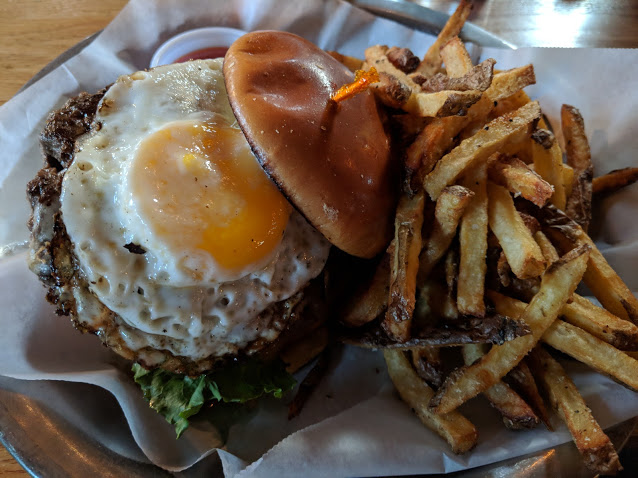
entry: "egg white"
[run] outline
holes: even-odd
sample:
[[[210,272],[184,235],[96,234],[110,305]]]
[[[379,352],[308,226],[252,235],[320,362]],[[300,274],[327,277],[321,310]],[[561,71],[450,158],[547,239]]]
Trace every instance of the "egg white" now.
[[[236,352],[257,339],[274,340],[279,332],[270,326],[273,317],[261,313],[274,303],[288,298],[300,290],[324,268],[330,244],[294,210],[291,215],[280,243],[265,259],[244,268],[238,276],[219,266],[209,254],[203,253],[195,259],[206,272],[200,277],[195,277],[184,269],[182,252],[173,250],[152,234],[139,211],[129,181],[130,168],[140,144],[155,132],[177,122],[218,122],[237,127],[226,93],[222,72],[222,59],[170,65],[122,77],[107,91],[98,108],[92,131],[78,140],[74,160],[64,177],[61,199],[63,219],[81,268],[90,285],[90,289],[104,305],[119,315],[123,322],[119,332],[124,342],[132,351],[150,347],[194,360]],[[135,255],[122,246],[131,243],[140,245],[147,252]]]

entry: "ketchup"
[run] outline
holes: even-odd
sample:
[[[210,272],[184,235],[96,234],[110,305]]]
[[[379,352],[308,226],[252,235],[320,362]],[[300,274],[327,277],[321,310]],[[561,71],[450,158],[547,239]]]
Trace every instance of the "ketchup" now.
[[[224,57],[229,47],[221,47],[210,47],[197,50],[188,53],[178,58],[174,63],[180,63],[191,60],[208,59],[212,59]]]

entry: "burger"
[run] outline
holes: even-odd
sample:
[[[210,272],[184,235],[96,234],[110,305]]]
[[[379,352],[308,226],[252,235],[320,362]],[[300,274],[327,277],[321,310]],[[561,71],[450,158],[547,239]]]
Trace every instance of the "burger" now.
[[[266,393],[280,396],[295,384],[278,358],[279,351],[328,318],[324,273],[332,248],[360,258],[373,258],[385,249],[391,237],[397,180],[389,143],[372,94],[365,92],[336,106],[329,98],[338,87],[353,80],[350,71],[318,47],[293,34],[266,31],[249,33],[233,43],[224,59],[190,61],[126,75],[95,94],[82,93],[51,114],[40,139],[46,164],[28,185],[27,193],[32,206],[29,266],[48,289],[47,299],[81,331],[95,333],[108,348],[133,363],[134,375],[152,406],[176,426],[178,436],[188,425],[188,418],[208,403],[246,402]]]

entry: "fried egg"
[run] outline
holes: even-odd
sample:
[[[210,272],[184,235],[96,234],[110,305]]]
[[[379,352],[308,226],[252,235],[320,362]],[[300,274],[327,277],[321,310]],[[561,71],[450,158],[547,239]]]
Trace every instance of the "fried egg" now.
[[[261,313],[274,303],[290,298],[323,270],[331,245],[292,208],[259,165],[239,127],[230,108],[222,74],[222,58],[169,65],[119,78],[108,90],[98,108],[91,131],[77,141],[74,160],[64,177],[61,198],[62,216],[78,260],[93,294],[123,320],[119,332],[124,343],[132,350],[151,348],[194,360],[235,353],[255,340],[273,341],[279,332],[271,325],[273,318]],[[90,322],[90,311],[77,312]]]

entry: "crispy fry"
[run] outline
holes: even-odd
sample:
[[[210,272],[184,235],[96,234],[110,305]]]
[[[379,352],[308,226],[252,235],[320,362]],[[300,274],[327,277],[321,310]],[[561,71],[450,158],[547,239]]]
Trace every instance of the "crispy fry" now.
[[[422,188],[425,176],[430,173],[436,164],[450,148],[453,144],[454,138],[465,122],[467,117],[455,117],[436,118],[426,126],[409,147],[406,153],[406,157],[405,166],[410,178],[410,186],[413,192]]]
[[[398,340],[407,340],[410,335],[410,327],[415,304],[416,284],[417,273],[419,269],[419,255],[421,251],[422,241],[421,231],[423,220],[424,201],[425,195],[422,191],[411,198],[405,193],[400,199],[395,222],[395,234],[393,250],[390,256],[390,267],[391,271],[389,289],[388,307],[386,311],[385,319],[382,324],[388,335]]]
[[[362,69],[363,62],[364,61],[358,58],[342,54],[338,52],[334,51],[327,51],[327,53],[345,66],[353,72]]]
[[[509,192],[504,188],[488,181],[488,216],[490,228],[498,239],[512,271],[518,278],[525,279],[540,276],[545,267],[545,261],[541,251],[515,207]]]
[[[493,68],[496,60],[491,59],[487,59],[463,75],[458,77],[453,77],[445,75],[439,73],[428,79],[424,77],[413,77],[413,81],[421,85],[422,92],[430,93],[438,92],[447,90],[462,91],[470,91],[472,90],[484,92],[490,86],[493,76]]]
[[[344,101],[368,89],[371,84],[376,83],[380,81],[378,72],[374,67],[370,67],[368,71],[360,70],[355,71],[355,78],[353,82],[342,86],[331,96],[331,100],[337,103]]]
[[[463,43],[458,36],[454,36],[451,40],[446,43],[440,50],[440,55],[445,65],[447,74],[450,78],[457,78],[463,76],[473,69],[473,65],[471,59]]]
[[[574,171],[572,167],[564,163],[563,163],[562,167],[563,185],[565,192],[567,198],[571,195],[574,178]]]
[[[347,304],[346,309],[341,319],[344,324],[354,327],[359,327],[373,320],[383,313],[387,307],[389,290],[390,270],[390,256],[386,253],[378,265],[369,285],[356,293],[352,300]]]
[[[588,300],[577,294],[573,294],[571,303],[565,305],[561,312],[561,316],[568,322],[584,330],[594,336],[621,350],[638,350],[638,327],[631,323],[618,318],[604,309],[596,306]],[[496,312],[511,317],[518,318],[527,305],[523,302],[502,295],[493,291],[488,291],[488,296],[495,306]]]
[[[430,236],[426,242],[420,257],[420,264],[417,279],[417,283],[419,287],[423,285],[430,272],[446,251],[455,235],[458,224],[474,193],[468,189],[461,186],[455,185],[444,189],[439,198],[436,204],[435,211],[435,218]]]
[[[516,110],[527,104],[531,101],[529,97],[522,89],[510,95],[501,99],[498,103],[494,108],[491,114],[491,118],[493,118],[507,114]]]
[[[461,0],[455,12],[450,18],[439,34],[435,42],[431,45],[417,69],[417,71],[427,77],[433,76],[441,68],[442,60],[440,52],[441,48],[449,42],[453,37],[458,36],[472,9],[472,5],[470,1],[465,0]]]
[[[586,466],[594,472],[606,475],[613,475],[622,469],[618,456],[611,442],[597,423],[574,384],[562,367],[550,354],[541,347],[537,347],[530,355],[535,371],[553,406],[566,424],[578,449],[582,455]]]
[[[463,180],[461,184],[475,193],[462,217],[459,237],[460,255],[459,274],[457,284],[457,307],[461,314],[481,317],[485,316],[484,291],[485,277],[487,268],[486,263],[488,223],[487,204],[487,176],[486,171],[487,167],[485,163],[469,173]]]
[[[502,417],[504,423],[507,428],[515,430],[525,428],[533,428],[538,425],[539,419],[529,405],[512,389],[505,382],[499,381],[482,393],[494,408],[498,410]],[[463,358],[466,365],[471,365],[477,360],[485,354],[486,348],[481,344],[469,344],[462,347]]]
[[[443,117],[456,115],[465,116],[469,108],[481,98],[482,92],[475,90],[459,91],[448,90],[431,93],[421,92],[414,92],[406,103],[401,107],[407,112],[418,116],[427,117]]]
[[[531,407],[549,431],[553,431],[545,404],[538,390],[536,382],[528,365],[526,356],[514,369],[511,370],[505,378],[505,380]]]
[[[491,85],[485,93],[491,102],[495,101],[499,102],[521,92],[523,88],[536,83],[535,75],[533,65],[528,65],[498,72],[494,74]],[[525,94],[527,101],[520,106],[529,103],[529,97]],[[498,104],[492,105],[492,107],[498,107]]]
[[[464,453],[475,447],[478,437],[478,433],[475,427],[467,419],[457,412],[453,412],[446,415],[438,415],[431,412],[428,408],[428,403],[434,392],[419,377],[412,367],[402,351],[387,349],[383,351],[389,374],[397,390],[404,401],[417,415],[423,424],[435,432],[449,443],[455,453]]]
[[[593,166],[591,162],[591,155],[588,141],[586,136],[583,118],[577,109],[569,105],[563,105],[561,109],[561,119],[563,134],[565,139],[566,161],[574,170],[574,176],[571,193],[567,199],[566,210],[567,215],[576,221],[586,233],[591,219],[591,209]]]
[[[374,84],[374,91],[378,99],[387,106],[398,109],[402,108],[409,100],[412,94],[412,90],[398,79],[396,77],[384,72],[379,72],[379,81]]]
[[[590,246],[592,250],[584,280],[587,285],[596,297],[608,311],[624,320],[629,320],[638,325],[638,301],[623,281],[607,262],[593,242],[577,223],[568,218],[564,213],[551,206],[547,206],[540,210],[547,233],[552,240],[559,245],[561,249],[566,250],[576,245],[586,244]]]
[[[535,240],[539,246],[545,259],[547,264],[550,264],[557,261],[559,257],[558,253],[551,242],[547,237],[542,231],[537,231],[534,235]]]
[[[484,161],[508,141],[519,140],[531,133],[531,124],[540,117],[540,108],[537,102],[532,102],[513,113],[494,120],[472,137],[467,139],[440,160],[432,172],[427,175],[424,182],[427,191],[432,199],[436,200],[444,187],[452,183],[467,169]]]
[[[517,196],[519,195],[540,207],[544,205],[554,192],[554,188],[538,174],[533,171],[524,163],[516,158],[499,154],[495,161],[490,161],[489,174],[490,180],[504,187]]]
[[[534,71],[532,65],[505,71],[495,74],[491,84],[479,101],[470,107],[466,116],[453,116],[441,118],[435,118],[423,131],[407,150],[406,167],[413,180],[411,186],[414,192],[420,188],[426,175],[430,173],[436,164],[451,147],[455,138],[463,128],[473,121],[484,123],[485,119],[498,100],[514,93],[524,87],[535,83]]]
[[[415,55],[407,48],[390,47],[386,53],[387,58],[396,68],[405,73],[410,73],[415,71],[420,62],[419,58]]]
[[[502,250],[498,259],[496,268],[498,277],[501,285],[504,287],[509,287],[511,283],[511,269],[505,255]]]
[[[444,261],[445,278],[447,287],[445,296],[440,299],[443,299],[443,317],[447,319],[458,319],[459,313],[456,303],[456,289],[458,273],[458,255],[455,248],[450,248],[447,252]]]
[[[519,211],[519,215],[532,236],[541,229],[539,221],[535,217],[530,214],[524,213],[526,212]]]
[[[619,381],[634,391],[638,391],[638,361],[623,352],[574,325],[558,320],[543,334],[543,341],[554,348],[584,363],[598,371]]]
[[[389,106],[395,108],[400,108],[415,115],[425,117],[443,117],[453,115],[465,115],[468,108],[479,100],[482,93],[476,90],[462,91],[441,91],[433,93],[426,93],[421,91],[421,87],[416,83],[405,73],[393,65],[387,57],[388,46],[378,45],[366,49],[364,67],[375,67],[383,81],[372,85],[372,89],[380,100]]]
[[[638,168],[627,167],[629,168],[626,168],[614,170],[604,175],[594,178],[592,186],[593,190],[593,194],[602,195],[610,194],[617,191],[638,181]]]
[[[585,298],[574,293],[572,303],[567,305],[563,311],[563,316],[566,321],[583,329],[595,336],[622,350],[638,350],[638,327],[629,321],[623,320],[617,317],[606,310],[597,306]]]
[[[590,247],[582,246],[565,255],[557,262],[549,266],[543,276],[541,287],[520,318],[530,327],[532,335],[517,338],[500,346],[495,346],[477,362],[468,367],[458,369],[451,373],[431,401],[430,406],[437,413],[448,413],[475,396],[491,387],[516,366],[541,338],[548,327],[552,324],[580,281],[585,270]]]
[[[487,315],[483,318],[474,318],[460,317],[456,320],[450,321],[441,321],[422,328],[414,333],[411,339],[406,342],[399,342],[388,337],[379,324],[374,322],[363,327],[355,329],[340,329],[339,340],[345,343],[365,348],[379,349],[390,348],[410,349],[425,347],[445,347],[461,345],[472,343],[482,343],[501,344],[530,334],[530,328],[521,321],[496,314],[497,315]]]
[[[443,365],[440,356],[440,348],[436,347],[421,347],[419,348],[415,348],[410,351],[414,368],[420,378],[424,380],[432,387],[436,389],[443,383]]]
[[[538,129],[532,135],[532,157],[535,170],[540,176],[554,187],[554,194],[550,197],[550,202],[555,205],[561,210],[565,210],[566,200],[565,188],[563,184],[562,153],[553,133],[544,129]]]

